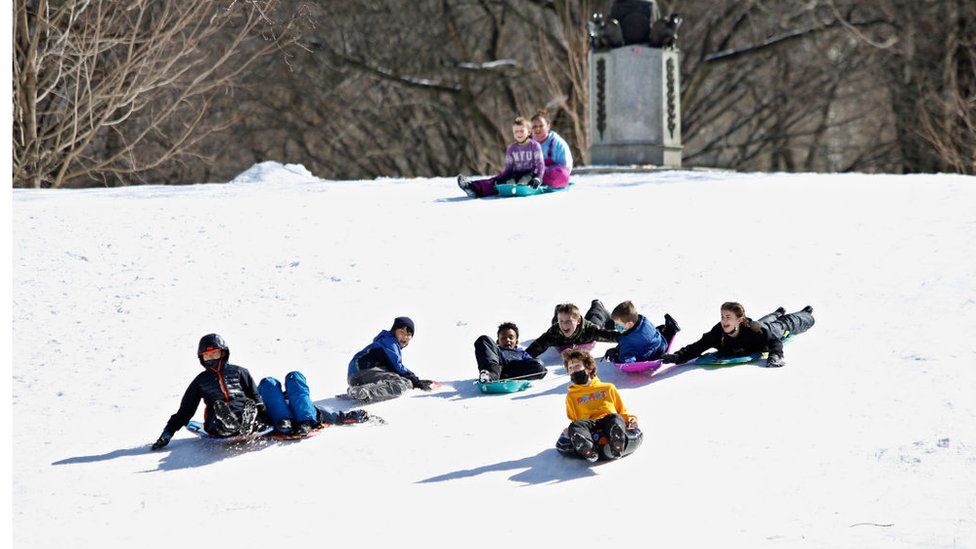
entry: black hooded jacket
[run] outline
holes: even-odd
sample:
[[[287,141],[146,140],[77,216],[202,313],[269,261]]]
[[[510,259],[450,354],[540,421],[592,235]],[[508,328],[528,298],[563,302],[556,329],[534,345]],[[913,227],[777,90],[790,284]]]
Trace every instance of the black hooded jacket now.
[[[260,418],[265,416],[264,406],[253,379],[246,368],[227,363],[229,356],[229,349],[218,334],[210,334],[201,339],[198,354],[205,371],[196,376],[184,393],[179,409],[169,420],[164,430],[172,434],[187,424],[195,414],[201,398],[206,405],[205,418],[209,417],[211,404],[217,400],[222,400],[228,403],[230,408],[238,415],[243,409],[244,403],[249,399],[257,403]],[[223,350],[221,359],[208,364],[203,361],[202,354],[207,348]]]
[[[736,337],[729,337],[722,329],[721,323],[717,323],[709,332],[704,333],[698,341],[682,348],[675,353],[679,358],[679,364],[698,357],[705,351],[711,348],[715,348],[720,356],[731,357],[745,356],[765,352],[782,356],[783,352],[783,346],[780,339],[772,335],[766,327],[747,318],[740,326],[739,331]]]

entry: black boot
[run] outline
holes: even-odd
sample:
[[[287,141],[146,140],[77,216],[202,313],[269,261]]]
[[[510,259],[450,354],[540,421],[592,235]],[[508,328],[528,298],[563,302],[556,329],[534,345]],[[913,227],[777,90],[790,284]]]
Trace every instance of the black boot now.
[[[590,462],[594,462],[598,460],[599,456],[595,450],[592,442],[582,435],[578,433],[574,433],[571,437],[571,441],[576,452],[585,459]]]
[[[664,327],[670,331],[675,334],[681,330],[680,327],[676,321],[671,315],[666,313],[664,316],[665,322]]]
[[[774,311],[774,315],[777,317],[783,316],[786,312],[784,307],[780,306]]]
[[[314,429],[315,425],[314,423],[309,421],[299,423],[293,430],[293,435],[303,437],[308,435]]]
[[[809,305],[806,305],[801,311],[809,314],[812,314],[813,312],[813,307]]]
[[[624,448],[626,441],[626,435],[623,429],[619,425],[615,424],[610,428],[609,437],[610,440],[608,444],[611,454],[615,458],[619,458]]]
[[[258,414],[258,410],[255,402],[251,400],[247,400],[245,403],[242,411],[240,424],[239,433],[243,435],[249,434],[255,431],[258,423],[257,418]]]
[[[293,422],[289,419],[282,419],[275,427],[275,432],[282,434],[291,434],[293,429]]]
[[[230,408],[226,401],[216,400],[211,407],[211,412],[213,416],[214,424],[221,436],[230,436],[230,434],[239,433],[241,425],[240,421]]]

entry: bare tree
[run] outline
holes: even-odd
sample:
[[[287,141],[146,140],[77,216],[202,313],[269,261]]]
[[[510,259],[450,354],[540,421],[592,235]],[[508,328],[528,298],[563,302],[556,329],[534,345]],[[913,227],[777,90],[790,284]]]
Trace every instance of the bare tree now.
[[[216,125],[206,117],[213,95],[227,87],[258,58],[280,46],[289,36],[288,27],[279,28],[267,17],[277,0],[184,0],[176,3],[150,0],[14,0],[14,74],[13,177],[15,186],[58,187],[74,180],[97,180],[103,183],[149,170],[191,151],[197,142],[231,123],[232,119]],[[239,55],[246,42],[260,42],[245,55]]]

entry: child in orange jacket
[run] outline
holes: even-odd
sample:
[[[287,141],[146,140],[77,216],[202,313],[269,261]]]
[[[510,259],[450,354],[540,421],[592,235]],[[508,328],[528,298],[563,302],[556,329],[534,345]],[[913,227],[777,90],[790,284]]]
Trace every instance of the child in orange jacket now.
[[[641,439],[636,416],[629,414],[614,385],[599,380],[594,359],[588,352],[574,349],[563,352],[564,364],[571,380],[566,400],[567,415],[571,423],[564,432],[576,453],[588,461],[597,461],[601,454],[607,459],[615,459],[633,452],[639,446]]]

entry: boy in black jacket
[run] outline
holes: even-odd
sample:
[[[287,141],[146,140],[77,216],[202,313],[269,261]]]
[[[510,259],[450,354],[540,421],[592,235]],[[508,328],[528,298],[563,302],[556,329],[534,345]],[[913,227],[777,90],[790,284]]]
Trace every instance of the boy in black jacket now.
[[[586,314],[586,318],[581,318],[578,307],[570,303],[562,304],[556,307],[556,314],[551,327],[527,347],[526,352],[534,358],[542,354],[551,346],[566,348],[581,345],[591,344],[596,341],[613,342],[618,341],[620,334],[613,330],[613,323],[610,314],[599,300],[593,300],[590,310]]]
[[[187,425],[195,413],[202,398],[206,406],[204,428],[209,434],[219,437],[227,437],[254,432],[260,418],[266,419],[265,407],[253,379],[247,369],[228,363],[229,349],[222,338],[216,334],[207,334],[199,342],[198,357],[205,371],[196,376],[185,392],[178,410],[169,420],[159,438],[152,446],[153,451],[166,446],[176,431]]]
[[[683,363],[696,358],[709,348],[716,348],[720,356],[733,357],[768,352],[766,367],[781,367],[785,365],[782,340],[788,335],[796,335],[807,331],[816,322],[812,316],[813,308],[808,306],[798,312],[787,314],[782,307],[754,322],[745,315],[744,306],[735,302],[726,302],[721,306],[721,321],[696,342],[686,346],[674,353],[663,355],[662,360],[666,363]]]

